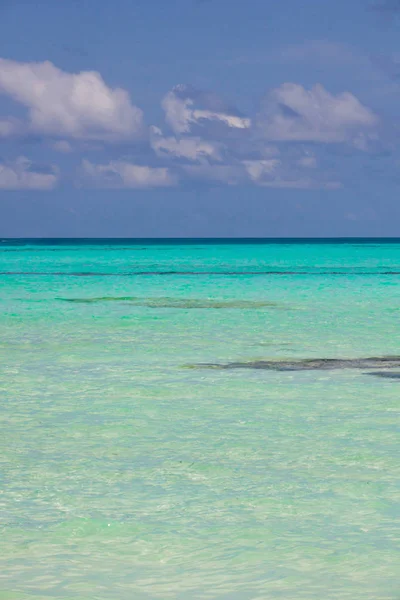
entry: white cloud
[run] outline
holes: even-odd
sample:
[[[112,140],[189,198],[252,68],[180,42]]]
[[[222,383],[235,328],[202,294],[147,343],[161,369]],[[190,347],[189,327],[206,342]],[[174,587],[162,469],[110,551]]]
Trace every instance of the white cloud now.
[[[266,175],[271,176],[277,169],[277,167],[281,165],[281,161],[276,159],[272,159],[268,160],[253,160],[243,161],[243,164],[250,179],[254,182],[259,183]]]
[[[348,92],[344,92],[335,96],[331,94],[320,85],[315,85],[310,91],[298,84],[286,83],[269,93],[264,103],[262,110],[258,116],[257,129],[266,139],[273,141],[304,141],[329,143],[349,141],[361,131],[371,129],[379,123],[375,114],[369,109],[361,104],[355,96]]]
[[[151,130],[151,136],[150,143],[152,148],[159,157],[168,158],[181,158],[199,162],[206,162],[210,159],[214,161],[222,161],[221,153],[223,148],[223,144],[206,140],[199,137],[185,137],[178,139],[174,137],[163,137],[160,129],[153,127]]]
[[[339,149],[352,147],[364,152],[376,146],[383,129],[376,115],[349,92],[331,94],[319,84],[308,90],[298,84],[286,83],[268,93],[256,120],[245,117],[214,93],[200,91],[185,85],[176,86],[162,100],[167,123],[175,134],[164,135],[158,127],[145,128],[142,111],[133,105],[126,90],[109,88],[97,72],[66,73],[49,62],[25,63],[0,59],[0,91],[28,108],[29,120],[26,124],[14,118],[0,118],[0,139],[23,133],[47,135],[46,145],[61,153],[72,152],[75,146],[89,151],[104,146],[103,141],[123,141],[146,138],[145,152],[153,151],[153,157],[146,162],[153,165],[156,158],[158,166],[137,165],[128,159],[113,160],[103,159],[103,165],[84,160],[81,171],[85,185],[114,189],[164,187],[178,185],[178,178],[199,180],[230,185],[249,184],[279,188],[337,188],[336,176],[317,169],[322,159],[314,143],[347,143]],[[0,186],[4,189],[50,189],[57,184],[57,173],[36,169],[25,159],[0,167]],[[325,51],[335,53],[330,46]]]
[[[141,137],[143,129],[143,112],[132,104],[129,95],[125,90],[118,88],[113,89],[107,86],[98,72],[92,71],[85,71],[75,74],[62,71],[48,61],[39,63],[22,63],[12,60],[0,59],[0,92],[11,97],[17,102],[27,107],[29,112],[29,130],[36,133],[57,135],[83,139],[108,140]]]
[[[300,189],[336,189],[341,185],[330,170],[318,169],[318,155],[311,150],[315,143],[345,143],[362,150],[366,149],[377,135],[379,122],[377,116],[350,93],[331,94],[319,84],[308,90],[300,85],[286,83],[268,94],[261,111],[254,121],[241,116],[235,109],[228,106],[218,96],[181,85],[176,87],[163,99],[163,106],[166,112],[166,120],[175,133],[174,137],[164,137],[160,129],[152,128],[150,144],[159,158],[172,158],[180,163],[182,172],[190,179],[233,185],[251,183],[258,186]],[[324,47],[327,54],[335,52],[335,47]],[[311,50],[318,52],[318,46]],[[312,145],[304,146],[307,141]]]
[[[249,128],[251,123],[250,119],[242,116],[234,109],[224,104],[222,100],[213,94],[198,91],[188,86],[182,84],[175,87],[166,95],[162,101],[162,106],[165,112],[167,123],[176,134],[182,134],[191,132],[194,125],[203,127],[207,123],[217,123],[231,129],[245,130]]]
[[[0,189],[5,190],[53,190],[58,181],[58,170],[53,167],[52,172],[48,173],[40,172],[34,168],[33,163],[24,157],[20,157],[12,163],[0,164]]]
[[[194,109],[192,113],[192,118],[194,122],[198,122],[202,120],[216,120],[220,121],[228,126],[228,127],[240,129],[246,129],[250,127],[251,122],[249,118],[219,112],[215,112],[208,110],[198,110]]]
[[[185,133],[190,131],[190,124],[193,120],[193,111],[191,107],[193,101],[186,99],[181,99],[177,97],[173,91],[167,94],[162,101],[162,106],[166,114],[166,121],[173,131],[178,134]]]
[[[177,184],[177,177],[167,168],[156,168],[138,165],[122,161],[112,161],[106,165],[94,164],[85,159],[82,164],[83,172],[85,177],[89,182],[98,187],[115,188],[140,188],[163,187],[169,187]]]

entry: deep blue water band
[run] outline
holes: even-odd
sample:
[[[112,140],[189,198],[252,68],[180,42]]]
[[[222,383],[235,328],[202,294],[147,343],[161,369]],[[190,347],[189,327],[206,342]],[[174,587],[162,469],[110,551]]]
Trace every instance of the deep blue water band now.
[[[23,246],[27,245],[42,246],[56,246],[71,245],[75,246],[96,245],[115,245],[113,246],[136,245],[212,245],[250,245],[255,244],[259,245],[268,244],[380,244],[400,244],[400,238],[352,238],[347,238],[0,238],[0,245],[9,246]]]

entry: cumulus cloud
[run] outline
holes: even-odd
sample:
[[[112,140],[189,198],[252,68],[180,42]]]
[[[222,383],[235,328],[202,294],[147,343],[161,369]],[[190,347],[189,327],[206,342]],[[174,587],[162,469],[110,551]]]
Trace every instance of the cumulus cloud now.
[[[5,94],[28,109],[29,115],[29,130],[36,133],[64,136],[81,139],[112,140],[140,137],[143,131],[143,112],[132,104],[128,93],[124,89],[108,87],[98,72],[92,71],[83,71],[77,74],[64,72],[48,61],[25,63],[0,58],[0,93]]]
[[[253,160],[243,161],[243,164],[250,179],[254,182],[258,183],[262,182],[265,176],[272,177],[277,170],[277,168],[281,165],[281,161],[277,159],[271,159],[269,160]]]
[[[335,143],[349,141],[362,131],[374,128],[379,123],[376,115],[349,92],[344,92],[335,96],[331,94],[321,85],[315,85],[311,90],[307,90],[301,85],[290,83],[286,83],[268,94],[259,113],[256,126],[257,131],[267,139],[275,142],[284,141],[303,141],[329,143]]]
[[[23,63],[0,59],[0,91],[28,108],[29,121],[25,124],[13,118],[0,118],[0,138],[25,133],[46,135],[46,145],[59,153],[68,153],[78,148],[89,153],[99,146],[105,150],[104,141],[115,142],[140,141],[140,145],[130,150],[132,157],[140,153],[140,159],[103,159],[101,165],[84,159],[80,171],[80,183],[100,188],[139,189],[175,186],[180,181],[194,180],[224,185],[252,185],[268,187],[302,189],[339,187],[329,159],[324,158],[323,146],[334,144],[335,152],[366,152],[377,145],[383,129],[376,115],[349,92],[332,94],[318,84],[308,90],[298,84],[286,83],[268,93],[256,118],[246,117],[214,93],[201,91],[186,85],[175,86],[162,100],[168,131],[167,135],[157,127],[145,128],[142,111],[133,105],[126,91],[108,87],[98,72],[65,73],[50,63]],[[25,159],[2,166],[0,187],[4,189],[50,189],[56,185],[57,173],[37,169]]]
[[[378,121],[376,116],[350,93],[345,93],[334,96],[318,84],[309,91],[297,84],[285,84],[270,93],[265,100],[261,112],[254,121],[241,115],[234,109],[225,104],[218,96],[196,90],[188,86],[176,86],[163,100],[167,123],[174,132],[174,136],[165,137],[158,128],[152,128],[150,143],[159,159],[173,158],[180,168],[184,179],[208,182],[212,184],[239,185],[251,184],[265,187],[303,189],[326,188],[334,189],[341,186],[333,175],[318,167],[317,159],[310,146],[316,143],[349,142],[361,149],[361,140],[373,134]],[[229,135],[229,131],[240,132],[239,135]]]
[[[249,119],[241,115],[237,110],[223,102],[216,94],[201,91],[186,85],[181,84],[176,86],[166,95],[162,101],[162,106],[165,112],[166,121],[172,130],[177,134],[182,134],[191,132],[196,126],[203,129],[208,126],[218,126],[232,130],[245,130],[249,128],[251,123]]]
[[[82,164],[83,173],[86,181],[97,187],[108,188],[141,188],[164,187],[169,187],[177,184],[177,178],[168,168],[143,166],[123,161],[112,161],[107,164],[94,164],[85,159]]]
[[[151,146],[159,158],[166,158],[185,159],[196,162],[222,161],[223,144],[211,141],[197,137],[192,137],[188,136],[180,138],[172,137],[164,137],[160,129],[153,127],[151,130],[150,142]]]
[[[320,153],[316,145],[322,146],[335,143],[365,152],[375,143],[381,127],[377,116],[348,91],[334,95],[318,84],[308,90],[299,84],[286,83],[268,93],[257,116],[253,119],[245,117],[214,94],[201,91],[185,85],[178,85],[166,95],[162,102],[167,123],[174,132],[174,136],[164,136],[159,128],[151,128],[150,143],[159,160],[173,159],[186,179],[230,185],[250,184],[267,187],[303,189],[324,188],[335,189],[341,186],[327,161],[323,166],[318,159]],[[323,46],[328,55],[335,55],[337,47]],[[318,45],[314,44],[307,52],[318,52]]]
[[[58,181],[58,170],[54,167],[44,170],[34,166],[34,164],[25,157],[20,157],[12,163],[0,163],[0,189],[5,190],[53,190]]]

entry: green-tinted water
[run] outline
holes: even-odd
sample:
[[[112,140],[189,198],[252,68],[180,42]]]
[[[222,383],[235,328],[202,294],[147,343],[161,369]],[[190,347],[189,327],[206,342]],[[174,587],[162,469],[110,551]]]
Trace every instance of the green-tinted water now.
[[[147,600],[151,599],[308,600],[333,599],[396,600],[400,597],[399,514],[399,380],[368,375],[378,369],[352,368],[294,371],[206,368],[201,365],[256,361],[296,361],[309,358],[362,358],[400,355],[400,244],[360,243],[344,244],[128,245],[15,245],[5,242],[0,245],[1,474],[0,599]],[[388,375],[400,370],[379,368]]]

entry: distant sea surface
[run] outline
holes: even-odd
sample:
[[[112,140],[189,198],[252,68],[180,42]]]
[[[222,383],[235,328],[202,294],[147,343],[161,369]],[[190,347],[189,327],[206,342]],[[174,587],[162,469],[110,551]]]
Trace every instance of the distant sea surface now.
[[[0,477],[0,600],[214,600],[400,600],[400,431],[400,240],[0,240]]]

